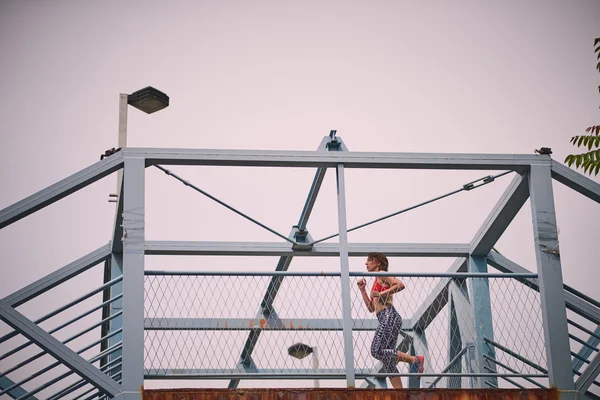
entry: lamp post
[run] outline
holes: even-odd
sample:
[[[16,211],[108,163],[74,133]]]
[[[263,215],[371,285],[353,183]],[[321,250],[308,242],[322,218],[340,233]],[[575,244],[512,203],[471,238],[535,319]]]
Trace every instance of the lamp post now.
[[[128,104],[148,114],[150,114],[165,108],[169,106],[169,96],[162,92],[150,86],[129,94],[120,93],[119,98],[119,113],[118,148],[123,148],[127,146],[127,124]],[[111,262],[106,264],[104,274],[104,284],[117,276],[122,275],[122,247],[121,250],[113,250]],[[120,316],[109,322],[105,322],[102,326],[102,335],[103,337],[110,332],[122,328],[122,321]],[[106,318],[122,308],[122,301],[118,300],[112,303],[112,307],[108,303],[102,310],[102,320]],[[123,179],[123,168],[117,172],[117,193],[113,194],[109,194],[109,202],[117,203],[121,188],[121,184]],[[110,299],[112,295],[122,294],[122,284],[119,283],[110,288],[105,289],[103,295],[103,301]],[[120,334],[102,342],[101,349],[104,350],[122,339]],[[101,366],[115,358],[119,356],[119,352],[104,357],[101,361]],[[117,214],[115,221],[119,220]],[[119,368],[116,373],[120,372]]]
[[[120,92],[119,99],[118,148],[123,148],[127,146],[127,130],[128,104],[148,114],[161,110],[169,106],[169,96],[162,92],[150,86],[129,94]],[[117,195],[111,195],[110,202],[117,202],[119,187],[122,177],[122,170],[119,170],[117,177]]]
[[[312,347],[303,343],[296,343],[288,348],[288,354],[293,357],[298,359],[302,359],[312,353],[312,367],[314,372],[318,371],[319,367],[318,356],[318,349],[316,346]],[[318,388],[320,387],[318,379],[314,379],[314,387]]]

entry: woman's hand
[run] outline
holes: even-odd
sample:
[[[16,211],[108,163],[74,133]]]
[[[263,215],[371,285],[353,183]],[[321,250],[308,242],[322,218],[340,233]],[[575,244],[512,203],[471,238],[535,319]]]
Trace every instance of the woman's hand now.
[[[366,280],[363,278],[359,280],[358,279],[357,284],[358,288],[362,291],[365,291],[366,284]]]

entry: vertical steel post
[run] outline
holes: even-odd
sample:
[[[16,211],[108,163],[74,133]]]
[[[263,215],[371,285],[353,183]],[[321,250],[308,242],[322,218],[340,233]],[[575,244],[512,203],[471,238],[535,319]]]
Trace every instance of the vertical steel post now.
[[[350,294],[349,259],[348,252],[347,229],[346,212],[345,189],[344,164],[338,164],[336,169],[337,187],[338,209],[338,220],[341,272],[341,283],[343,323],[343,331],[345,360],[347,387],[355,388],[355,377],[353,353],[352,320]]]
[[[548,373],[550,385],[560,390],[574,390],[574,384],[567,323],[565,297],[564,293],[556,219],[550,165],[532,165],[530,170],[529,183],[537,267],[539,278],[539,285],[545,341]]]
[[[472,366],[475,373],[485,373],[489,372],[483,367],[486,365],[484,354],[495,360],[495,351],[493,347],[484,341],[484,337],[493,340],[494,336],[489,283],[488,278],[471,278],[469,281],[474,315],[475,335],[474,340],[476,356],[475,362]],[[487,260],[486,256],[470,256],[468,264],[469,272],[478,273],[488,273]],[[474,388],[486,388],[485,382],[486,378],[481,377],[472,379]],[[488,380],[497,386],[497,377],[492,377]],[[495,365],[488,365],[489,368],[495,369]]]
[[[144,256],[145,234],[145,158],[124,158],[124,171],[123,246],[123,320],[123,362],[122,366],[123,392],[125,399],[132,399],[141,400],[143,387],[144,365]]]

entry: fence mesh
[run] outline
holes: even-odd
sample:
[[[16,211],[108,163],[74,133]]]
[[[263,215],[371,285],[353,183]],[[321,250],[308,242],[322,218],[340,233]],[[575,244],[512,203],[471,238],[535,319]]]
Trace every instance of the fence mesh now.
[[[170,275],[149,275],[145,278],[145,368],[147,374],[159,376],[217,374],[227,379],[227,374],[246,373],[345,373],[345,357],[340,276],[274,276]],[[514,278],[476,278],[399,277],[407,288],[394,296],[394,306],[403,318],[403,329],[397,343],[398,349],[411,354],[422,349],[426,357],[426,373],[541,373],[536,369],[516,358],[516,354],[547,370],[539,294]],[[371,344],[377,324],[376,316],[368,311],[356,284],[359,277],[351,277],[350,302],[353,330],[352,339],[355,371],[359,374],[377,373],[379,366],[371,354]],[[288,347],[300,342],[316,350],[316,354],[300,359],[288,355]],[[435,387],[468,387],[471,383],[469,378],[444,378],[437,381]],[[489,292],[489,301],[483,296],[474,298],[473,287]],[[485,354],[513,371],[479,356],[469,361],[469,355]],[[452,366],[448,363],[463,349],[469,347],[473,353],[465,352]],[[508,352],[481,340],[485,337],[505,348]],[[400,363],[400,373],[410,373],[408,364]],[[477,337],[478,325],[492,323]],[[431,384],[435,378],[423,378],[422,386]],[[513,386],[507,381],[500,379],[499,386]],[[366,277],[369,289],[376,277]],[[514,378],[525,385],[530,387],[531,383]],[[426,349],[418,344],[424,341],[427,345]]]

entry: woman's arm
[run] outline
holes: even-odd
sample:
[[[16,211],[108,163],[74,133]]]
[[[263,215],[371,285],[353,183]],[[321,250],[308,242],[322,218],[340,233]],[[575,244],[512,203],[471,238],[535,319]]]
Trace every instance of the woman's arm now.
[[[384,277],[382,278],[384,282],[389,288],[385,290],[380,293],[380,296],[385,299],[389,296],[401,291],[405,289],[405,286],[403,282],[397,278],[393,277]]]
[[[357,286],[359,287],[364,302],[369,312],[374,312],[374,307],[371,300],[366,292],[366,282],[364,278],[357,282]]]

